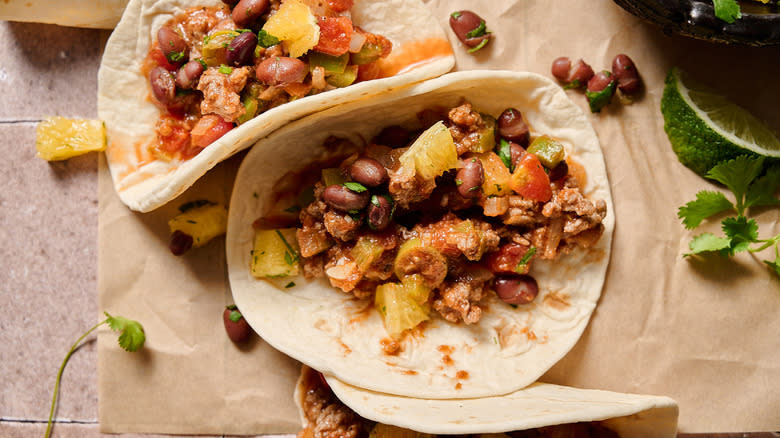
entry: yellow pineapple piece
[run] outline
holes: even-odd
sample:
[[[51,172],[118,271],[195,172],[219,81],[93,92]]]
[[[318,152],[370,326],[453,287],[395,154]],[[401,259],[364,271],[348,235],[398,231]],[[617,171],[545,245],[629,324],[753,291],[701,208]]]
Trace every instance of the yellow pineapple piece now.
[[[253,276],[258,278],[269,277],[281,277],[298,275],[299,269],[299,256],[300,252],[297,241],[295,228],[286,228],[282,229],[269,229],[256,231],[250,269]]]
[[[489,196],[493,195],[500,196],[508,195],[512,193],[509,187],[509,182],[511,175],[509,170],[498,155],[491,151],[475,155],[482,161],[484,172],[484,178],[482,186],[482,191],[485,196]]]
[[[70,119],[62,117],[50,117],[39,123],[36,130],[36,146],[39,157],[50,161],[63,160],[92,151],[103,151],[106,147],[105,125],[101,120]]]
[[[299,57],[315,46],[319,42],[320,32],[316,17],[312,13],[308,6],[298,0],[285,0],[274,14],[270,16],[263,27],[265,31],[279,39],[292,57]]]
[[[211,203],[206,203],[201,205],[193,204],[192,208],[184,208],[182,212],[170,220],[168,224],[171,232],[180,231],[188,235],[192,236],[192,246],[197,248],[205,245],[212,239],[218,236],[225,234],[227,226],[227,210],[224,205]]]
[[[406,152],[401,155],[399,159],[401,166],[400,172],[410,171],[419,175],[426,180],[430,180],[457,166],[458,162],[457,151],[452,137],[448,129],[443,122],[439,121],[422,133]]]
[[[415,431],[381,423],[377,423],[370,432],[369,438],[433,438],[434,435]]]

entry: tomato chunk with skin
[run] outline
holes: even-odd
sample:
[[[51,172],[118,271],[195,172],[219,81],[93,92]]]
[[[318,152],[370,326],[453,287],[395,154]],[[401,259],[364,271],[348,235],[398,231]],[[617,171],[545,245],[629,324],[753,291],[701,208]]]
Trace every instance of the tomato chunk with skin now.
[[[526,254],[530,249],[529,246],[513,243],[508,243],[503,245],[496,251],[488,254],[485,259],[488,269],[494,273],[510,273],[525,274],[529,272],[530,263],[521,264]]]
[[[546,202],[550,200],[552,196],[552,191],[549,178],[538,158],[534,154],[526,153],[517,164],[514,172],[510,178],[509,184],[511,189],[523,197],[540,202]]]
[[[318,23],[320,30],[320,37],[318,43],[313,50],[335,56],[339,56],[345,54],[349,49],[350,43],[354,29],[350,18],[342,16],[336,17],[325,17],[319,16]]]
[[[232,123],[224,121],[221,117],[212,114],[203,116],[196,124],[191,131],[192,141],[193,146],[197,147],[204,148],[218,139],[229,131],[234,127]]]

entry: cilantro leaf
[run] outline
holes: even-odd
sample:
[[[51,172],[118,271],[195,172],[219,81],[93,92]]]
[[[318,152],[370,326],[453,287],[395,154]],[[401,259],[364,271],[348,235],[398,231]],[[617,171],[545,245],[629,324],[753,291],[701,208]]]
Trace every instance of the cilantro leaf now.
[[[731,160],[720,163],[711,169],[706,176],[723,184],[734,193],[736,200],[736,209],[739,215],[744,214],[744,197],[747,192],[750,185],[758,176],[762,170],[764,159],[763,157],[754,157],[743,155]]]
[[[258,41],[258,45],[264,48],[268,48],[275,45],[279,44],[280,40],[266,31],[261,29],[257,32]]]
[[[730,247],[730,239],[716,236],[711,233],[704,233],[694,237],[688,245],[692,252],[684,254],[684,256],[688,256],[706,252],[719,251]]]
[[[727,218],[722,221],[722,229],[731,242],[727,252],[730,256],[735,253],[747,250],[750,243],[757,241],[758,237],[758,226],[755,220],[752,219],[748,220],[745,216],[739,216],[735,218],[731,217]]]
[[[364,192],[368,190],[366,187],[359,183],[355,182],[345,182],[343,185],[353,192],[360,193]]]
[[[780,275],[780,257],[775,257],[777,258],[773,261],[766,260],[762,261],[769,266],[779,277]]]
[[[115,331],[120,331],[118,342],[121,347],[127,351],[132,352],[136,351],[144,345],[145,341],[145,334],[142,326],[139,322],[119,316],[113,316],[105,312],[104,312],[107,317],[107,322],[110,328]]]
[[[740,7],[736,0],[713,0],[714,10],[716,17],[730,24],[735,22],[735,20],[741,18],[741,12]]]
[[[746,195],[745,204],[746,207],[752,207],[765,206],[780,205],[780,200],[775,195],[780,185],[780,165],[776,165],[769,168],[765,174],[753,182],[749,187]]]
[[[486,25],[484,20],[481,20],[478,26],[470,31],[466,33],[466,38],[473,38],[485,35],[486,31]]]
[[[693,229],[699,226],[702,221],[711,216],[726,210],[734,208],[733,204],[727,199],[723,193],[714,191],[701,191],[696,194],[696,200],[688,202],[685,206],[679,207],[678,212],[678,216],[682,221],[686,229]]]
[[[533,245],[523,256],[515,268],[515,272],[522,274],[525,270],[527,265],[530,261],[537,251],[537,248]]]
[[[501,137],[499,146],[498,155],[501,160],[506,167],[512,172],[513,170],[511,155],[511,146],[509,142]]]

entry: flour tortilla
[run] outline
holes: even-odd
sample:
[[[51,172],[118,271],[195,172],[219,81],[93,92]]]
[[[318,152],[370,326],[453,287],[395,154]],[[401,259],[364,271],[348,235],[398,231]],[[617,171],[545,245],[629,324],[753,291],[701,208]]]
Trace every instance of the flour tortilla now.
[[[364,418],[381,423],[432,434],[474,434],[497,433],[579,422],[601,421],[604,426],[616,432],[622,437],[641,438],[675,438],[677,430],[678,406],[672,398],[660,396],[628,394],[597,390],[583,389],[537,382],[521,390],[502,396],[471,399],[432,400],[402,397],[368,391],[346,384],[331,376],[325,376],[328,384],[340,401]],[[301,409],[302,377],[296,386],[295,402]],[[303,427],[307,425],[305,417],[301,412]]]
[[[494,71],[469,71],[452,73],[403,90],[321,112],[292,123],[257,143],[245,158],[239,170],[231,199],[226,243],[229,278],[235,302],[256,332],[271,345],[301,362],[352,385],[383,393],[430,399],[486,397],[510,393],[533,383],[572,348],[585,328],[600,295],[609,258],[615,216],[599,141],[586,116],[554,82],[538,74]],[[555,262],[534,260],[531,273],[539,283],[539,295],[532,304],[511,308],[492,295],[480,322],[474,325],[450,324],[434,313],[421,336],[409,337],[402,343],[404,351],[393,357],[383,353],[380,340],[388,337],[379,314],[371,306],[329,286],[327,280],[311,281],[285,278],[281,284],[256,279],[248,272],[254,236],[252,222],[266,212],[276,181],[286,173],[327,155],[321,144],[331,134],[360,142],[372,138],[386,125],[415,123],[417,112],[433,106],[452,107],[465,98],[481,111],[494,115],[511,106],[521,111],[529,124],[533,136],[545,133],[561,140],[567,149],[567,156],[584,165],[588,175],[584,193],[592,199],[603,199],[607,206],[604,234],[596,246],[588,250],[579,249]],[[296,282],[293,288],[282,287],[290,281]],[[443,349],[453,350],[446,357]]]
[[[383,35],[393,43],[393,53],[382,62],[402,69],[393,76],[362,83],[299,99],[269,110],[229,132],[190,160],[170,162],[158,159],[149,153],[147,146],[154,138],[154,128],[161,111],[152,103],[151,90],[148,78],[141,74],[141,65],[159,28],[176,14],[199,5],[208,6],[222,4],[221,0],[130,0],[120,22],[108,41],[98,75],[98,117],[105,121],[108,136],[107,159],[115,187],[121,200],[132,209],[144,212],[155,209],[178,196],[213,166],[278,128],[305,115],[347,102],[358,100],[445,73],[454,66],[454,57],[444,32],[424,4],[418,0],[356,0],[352,12],[353,22],[367,31]]]
[[[0,20],[45,23],[76,27],[111,29],[119,22],[128,0],[2,0],[0,4]]]

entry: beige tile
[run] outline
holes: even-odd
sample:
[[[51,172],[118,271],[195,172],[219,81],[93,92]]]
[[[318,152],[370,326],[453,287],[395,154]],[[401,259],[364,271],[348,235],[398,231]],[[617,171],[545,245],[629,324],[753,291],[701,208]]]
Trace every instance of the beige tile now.
[[[68,349],[80,334],[97,322],[96,273],[97,258],[96,249],[97,230],[96,155],[89,155],[58,163],[48,163],[36,157],[34,147],[34,123],[0,124],[0,153],[8,164],[0,174],[0,241],[0,259],[4,265],[0,272],[0,418],[45,419],[48,415],[50,400],[57,370]],[[58,417],[76,420],[97,420],[96,357],[95,343],[89,342],[73,356],[63,376]]]
[[[3,61],[0,67],[0,121],[17,120],[36,120],[48,115],[78,116],[96,118],[97,73],[103,48],[109,35],[109,31],[71,28],[35,23],[21,23],[0,21],[0,57]]]

